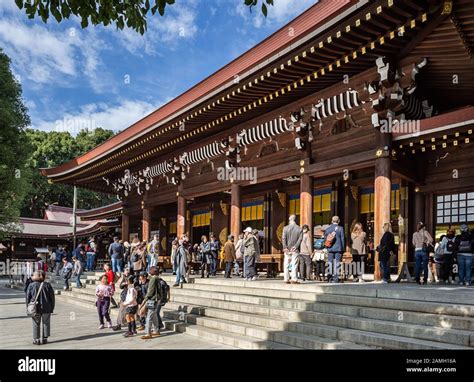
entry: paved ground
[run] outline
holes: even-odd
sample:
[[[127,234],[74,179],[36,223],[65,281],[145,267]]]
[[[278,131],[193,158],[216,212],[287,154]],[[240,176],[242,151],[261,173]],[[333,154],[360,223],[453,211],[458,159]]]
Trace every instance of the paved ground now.
[[[78,306],[69,305],[59,301],[57,302],[55,312],[52,316],[52,334],[47,345],[38,346],[32,345],[32,328],[31,319],[25,315],[24,292],[4,287],[3,281],[0,281],[0,349],[124,349],[230,349],[231,347],[203,340],[186,334],[164,331],[161,337],[146,341],[136,337],[127,339],[122,336],[123,332],[114,332],[110,329],[98,330],[98,317],[93,310]]]

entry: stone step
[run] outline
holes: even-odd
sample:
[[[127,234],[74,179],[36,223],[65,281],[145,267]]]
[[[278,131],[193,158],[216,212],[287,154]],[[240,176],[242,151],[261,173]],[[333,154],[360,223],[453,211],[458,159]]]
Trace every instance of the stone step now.
[[[200,298],[204,298],[216,301],[222,301],[238,303],[243,303],[250,306],[257,306],[261,307],[264,313],[266,312],[265,307],[271,307],[288,309],[300,311],[314,311],[324,313],[339,314],[357,317],[361,317],[378,319],[445,328],[474,331],[474,318],[470,318],[455,316],[402,311],[395,309],[380,309],[362,307],[358,306],[337,304],[330,302],[318,302],[314,303],[306,301],[282,299],[227,293],[187,288],[172,288],[172,296],[179,295],[191,296]]]
[[[270,327],[272,320],[281,319],[293,322],[312,322],[341,327],[346,328],[350,328],[385,334],[398,335],[405,337],[437,341],[452,344],[458,344],[464,346],[474,346],[474,336],[469,331],[446,328],[435,328],[427,326],[400,322],[385,321],[378,319],[363,318],[331,313],[323,313],[307,311],[297,311],[288,309],[268,307],[257,305],[202,298],[183,294],[171,296],[172,301],[178,304],[190,304],[212,308],[219,310],[225,310],[235,313],[228,318],[236,321],[246,320],[245,316],[239,315],[247,313],[255,315],[252,319],[255,324]],[[255,322],[256,316],[262,322],[260,323]]]
[[[190,281],[195,284],[220,285],[225,286],[231,289],[245,287],[248,289],[264,291],[265,293],[269,292],[279,297],[283,297],[279,293],[290,293],[292,298],[302,297],[307,293],[310,295],[320,294],[354,296],[409,300],[454,304],[471,305],[474,309],[474,295],[472,287],[446,286],[420,286],[413,284],[399,284],[395,285],[374,283],[355,283],[333,284],[314,282],[288,285],[280,281],[271,281],[267,280],[253,281],[243,281],[234,279],[212,278],[192,278]]]
[[[185,333],[192,336],[227,345],[242,349],[265,350],[297,350],[298,348],[274,342],[262,340],[230,333],[228,333],[218,330],[197,325],[190,325],[185,328]]]
[[[295,291],[291,290],[292,285],[286,285],[289,290],[267,290],[260,288],[254,288],[253,286],[259,283],[254,281],[251,286],[244,287],[230,286],[219,284],[208,284],[192,283],[184,284],[182,288],[235,294],[248,295],[265,298],[276,298],[290,300],[297,300],[311,302],[325,302],[341,304],[362,306],[378,308],[395,309],[402,311],[415,311],[427,313],[452,315],[468,317],[474,318],[474,305],[470,305],[461,303],[440,303],[436,302],[420,301],[415,298],[412,300],[408,300],[396,298],[359,296],[337,294],[304,292]]]
[[[421,349],[470,349],[466,347],[440,343],[435,341],[406,338],[395,335],[368,332],[360,330],[349,329],[328,325],[324,325],[299,322],[286,322],[283,327],[276,323],[269,324],[270,317],[265,321],[261,317],[247,314],[231,312],[199,306],[187,305],[169,302],[167,306],[168,310],[164,314],[168,317],[201,325],[215,325],[222,330],[232,330],[232,326],[226,326],[222,323],[229,323],[239,328],[233,330],[244,330],[242,326],[251,327],[244,332],[248,335],[255,335],[261,338],[271,338],[272,340],[307,348],[321,348],[314,342],[303,345],[302,338],[312,336],[325,339],[325,343],[333,344],[337,342],[344,342],[346,347],[353,348],[376,348],[412,350]],[[201,320],[197,321],[188,317],[203,316]],[[206,320],[217,319],[218,323],[206,323]],[[268,329],[272,333],[278,333],[280,336],[268,335]],[[300,339],[289,339],[290,334]],[[258,325],[271,325],[271,329]]]
[[[185,317],[186,322],[196,325],[226,333],[229,333],[252,338],[262,341],[268,341],[285,346],[308,349],[355,349],[362,350],[368,349],[367,347],[325,338],[321,338],[313,335],[305,335],[298,333],[293,333],[286,331],[277,331],[244,323],[231,321],[224,319],[213,318],[190,314]],[[167,317],[177,320],[182,318],[179,311],[167,311],[163,314]]]

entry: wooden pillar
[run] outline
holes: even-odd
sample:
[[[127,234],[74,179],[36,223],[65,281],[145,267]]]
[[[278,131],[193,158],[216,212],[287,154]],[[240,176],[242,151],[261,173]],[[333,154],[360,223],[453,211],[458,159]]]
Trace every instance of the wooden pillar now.
[[[127,241],[131,240],[130,239],[130,216],[127,214],[122,213],[122,240]]]
[[[400,273],[402,269],[402,265],[408,262],[409,225],[409,221],[408,217],[409,213],[409,186],[408,181],[402,180],[400,186],[400,204],[398,220],[399,232],[398,260],[398,272]]]
[[[230,231],[234,238],[236,243],[238,236],[241,232],[241,186],[240,186],[232,182],[231,191],[231,200],[230,223]]]
[[[391,170],[392,166],[390,153],[391,141],[391,134],[377,132],[376,135],[381,152],[382,154],[376,159],[375,164],[374,209],[374,240],[375,246],[378,246],[383,235],[383,225],[386,223],[390,223],[391,213]],[[379,262],[379,255],[376,251],[375,257],[374,278],[377,281],[381,280],[381,272]]]
[[[271,252],[271,232],[270,228],[271,224],[271,195],[270,193],[266,193],[264,199],[264,253],[266,254],[270,254]]]
[[[178,239],[183,235],[184,235],[186,228],[186,199],[178,193],[177,208],[177,233],[176,235]]]
[[[270,227],[271,233],[271,254],[282,254],[282,241],[281,243],[283,227],[286,225],[287,217],[287,203],[288,197],[287,193],[283,192],[275,192],[271,194],[271,223]]]
[[[144,207],[146,208],[143,208],[142,219],[142,240],[147,242],[150,240],[151,222],[151,210],[152,209]]]
[[[425,220],[423,221],[425,224],[426,228],[430,234],[434,237],[435,237],[434,226],[434,200],[433,195],[432,193],[428,193],[426,194],[425,195]]]
[[[423,193],[417,192],[415,194],[415,211],[414,217],[415,219],[414,224],[415,230],[417,225],[420,222],[425,222],[425,196]]]
[[[308,225],[311,233],[312,232],[313,202],[313,177],[303,174],[300,179],[300,225]]]

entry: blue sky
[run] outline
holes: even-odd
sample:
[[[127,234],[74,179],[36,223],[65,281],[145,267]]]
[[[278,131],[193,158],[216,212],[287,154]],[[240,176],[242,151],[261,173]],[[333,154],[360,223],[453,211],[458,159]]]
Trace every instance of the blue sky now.
[[[251,14],[241,0],[177,0],[175,5],[169,6],[164,17],[156,16],[149,19],[148,32],[143,36],[131,30],[118,31],[114,26],[81,28],[76,19],[57,24],[53,17],[46,25],[39,20],[29,20],[23,12],[17,9],[13,0],[0,0],[0,46],[11,59],[14,73],[22,84],[24,100],[29,109],[33,128],[47,131],[56,130],[66,130],[75,134],[82,127],[93,128],[99,126],[117,131],[122,130],[168,101],[185,91],[265,38],[312,5],[317,0],[276,0],[266,20],[256,8]]]

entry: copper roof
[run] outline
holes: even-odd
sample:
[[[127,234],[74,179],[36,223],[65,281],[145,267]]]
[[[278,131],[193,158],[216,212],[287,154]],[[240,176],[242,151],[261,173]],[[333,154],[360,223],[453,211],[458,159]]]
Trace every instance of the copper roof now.
[[[43,176],[54,176],[73,170],[77,167],[92,162],[102,156],[111,153],[159,122],[181,111],[196,101],[214,91],[237,76],[256,66],[278,52],[286,48],[314,30],[328,20],[335,17],[351,6],[360,2],[362,0],[320,0],[319,2],[263,41],[190,89],[110,139],[99,146],[67,163],[54,168],[42,169]],[[288,33],[290,28],[294,33]]]

